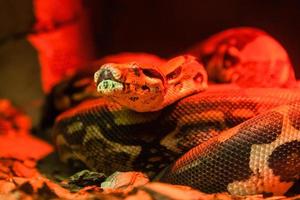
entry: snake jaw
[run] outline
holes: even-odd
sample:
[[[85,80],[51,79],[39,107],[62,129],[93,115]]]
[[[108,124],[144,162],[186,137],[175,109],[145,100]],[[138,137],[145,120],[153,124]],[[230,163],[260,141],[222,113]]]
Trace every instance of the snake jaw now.
[[[110,95],[108,94],[115,93],[117,91],[122,91],[124,87],[124,85],[122,83],[114,81],[108,80],[104,80],[100,82],[97,87],[97,91],[102,94],[105,95]]]

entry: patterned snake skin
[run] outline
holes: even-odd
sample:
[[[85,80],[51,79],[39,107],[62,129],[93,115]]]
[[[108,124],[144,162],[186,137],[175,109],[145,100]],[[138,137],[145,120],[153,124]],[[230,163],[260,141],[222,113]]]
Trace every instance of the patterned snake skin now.
[[[153,178],[159,178],[160,181],[191,186],[207,193],[229,192],[233,194],[241,195],[263,193],[284,194],[294,187],[299,187],[300,169],[300,89],[262,88],[242,88],[230,85],[216,86],[211,86],[208,90],[184,98],[158,111],[152,112],[135,112],[103,98],[94,96],[93,99],[85,99],[82,103],[73,106],[58,116],[54,124],[53,136],[55,143],[63,161],[74,160],[79,160],[93,170],[99,171],[109,175],[116,171],[141,171]],[[291,79],[289,74],[287,79]]]
[[[176,160],[188,150],[200,144],[200,145],[186,154],[174,164],[162,180],[173,183],[189,185],[209,193],[229,191],[233,194],[251,194],[264,192],[283,193],[287,191],[299,177],[300,165],[300,154],[299,150],[300,140],[298,109],[300,105],[300,93],[285,89],[238,89],[224,88],[220,96],[219,90],[211,90],[188,97],[160,111],[151,113],[138,113],[121,107],[104,99],[90,100],[64,113],[57,119],[54,131],[54,138],[64,161],[71,158],[81,160],[92,169],[110,174],[116,171],[143,171],[152,177]],[[259,115],[265,111],[280,105],[286,104],[292,101],[296,102],[282,108]]]

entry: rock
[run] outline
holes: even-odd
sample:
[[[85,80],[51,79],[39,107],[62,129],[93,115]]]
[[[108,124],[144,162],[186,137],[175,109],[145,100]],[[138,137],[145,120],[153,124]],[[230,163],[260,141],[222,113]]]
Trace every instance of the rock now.
[[[116,172],[110,176],[101,184],[101,188],[106,189],[121,189],[125,190],[134,187],[141,186],[149,182],[149,178],[144,174],[140,172]]]

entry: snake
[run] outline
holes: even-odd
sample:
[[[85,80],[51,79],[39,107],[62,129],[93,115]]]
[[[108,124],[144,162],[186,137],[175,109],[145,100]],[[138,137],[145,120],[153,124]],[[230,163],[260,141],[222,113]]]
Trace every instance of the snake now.
[[[94,74],[94,86],[88,83],[86,88],[93,88],[96,92],[92,98],[86,98],[81,102],[69,107],[56,118],[52,134],[53,140],[56,145],[62,161],[68,162],[74,160],[78,160],[93,170],[111,174],[116,171],[140,171],[145,173],[151,178],[155,178],[159,175],[159,181],[190,186],[206,193],[229,192],[234,195],[244,195],[264,193],[271,193],[275,195],[282,195],[299,186],[300,169],[300,91],[296,88],[244,88],[235,84],[211,85],[207,83],[208,77],[205,68],[194,56],[182,55],[159,64],[134,62],[116,63],[105,63]],[[291,81],[289,74],[286,81]],[[282,85],[282,79],[274,79],[279,80]]]

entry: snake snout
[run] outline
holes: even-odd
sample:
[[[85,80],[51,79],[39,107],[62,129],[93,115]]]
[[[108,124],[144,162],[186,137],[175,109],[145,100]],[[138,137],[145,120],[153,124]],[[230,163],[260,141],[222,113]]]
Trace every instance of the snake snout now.
[[[123,83],[119,80],[121,76],[121,72],[117,69],[116,69],[112,66],[108,64],[102,66],[101,67],[94,75],[94,81],[97,87],[97,91],[102,94],[105,95],[110,95],[114,93],[123,89]]]
[[[119,78],[120,80],[121,75],[119,74],[121,74],[119,70],[114,68],[110,65],[107,64],[102,66],[101,67],[94,75],[94,81],[97,85],[103,81],[104,80],[118,81]]]

